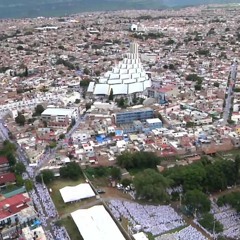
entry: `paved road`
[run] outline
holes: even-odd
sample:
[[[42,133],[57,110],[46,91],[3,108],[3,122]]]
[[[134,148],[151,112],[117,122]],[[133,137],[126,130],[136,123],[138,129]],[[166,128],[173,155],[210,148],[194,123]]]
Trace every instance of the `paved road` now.
[[[55,155],[56,151],[55,149],[46,153],[44,159],[44,160],[39,167],[39,168],[32,169],[28,166],[29,164],[29,160],[25,152],[17,143],[17,142],[10,140],[8,134],[8,130],[4,125],[4,120],[0,118],[0,136],[1,136],[3,140],[8,140],[15,144],[17,148],[17,160],[23,163],[28,171],[24,173],[23,174],[23,178],[26,179],[32,179],[33,181],[35,190],[36,190],[36,186],[35,177],[39,170],[41,166],[48,163],[51,158]],[[50,231],[50,232],[54,237],[52,226],[51,228],[51,223],[55,220],[57,220],[57,218],[51,219],[47,218],[48,215],[44,205],[40,200],[39,202],[44,212],[43,213],[45,216],[47,220],[46,221],[47,225],[43,228],[46,230]],[[67,135],[67,137],[71,137],[71,133],[72,134],[76,131],[80,124],[82,120],[83,119],[79,119]],[[38,191],[36,191],[37,198],[40,199],[40,197]],[[59,144],[58,144],[56,149],[61,145]]]
[[[222,125],[226,125],[229,118],[230,110],[232,106],[233,93],[234,87],[237,77],[237,72],[238,64],[236,61],[231,65],[230,69],[229,78],[230,81],[229,82],[228,90],[227,94],[228,94],[226,101],[225,107],[223,113],[223,120]]]

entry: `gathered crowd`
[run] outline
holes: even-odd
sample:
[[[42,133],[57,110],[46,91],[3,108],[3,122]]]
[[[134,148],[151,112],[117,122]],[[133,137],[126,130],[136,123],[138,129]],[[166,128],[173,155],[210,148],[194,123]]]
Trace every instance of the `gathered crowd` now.
[[[175,233],[170,234],[166,234],[155,238],[155,240],[171,239],[182,240],[207,240],[207,238],[202,235],[199,231],[190,225],[191,226],[186,227],[179,231]]]
[[[226,206],[218,207],[218,205],[216,203],[212,202],[212,205],[211,212],[214,216],[214,218],[220,222],[223,226],[223,230],[224,228],[222,235],[228,238],[233,239],[240,239],[240,214],[236,212],[236,210],[227,205]]]
[[[140,226],[141,230],[145,232],[150,232],[155,236],[176,228],[185,225],[185,222],[181,216],[177,214],[173,208],[169,206],[164,206],[142,205],[141,204],[118,200],[111,200],[109,203],[109,207],[114,215],[117,219],[121,219],[121,217],[128,219],[130,227],[132,226],[132,231],[135,231],[136,226]]]
[[[48,226],[48,222],[46,222],[50,219],[53,220],[57,219],[58,215],[54,205],[47,189],[44,185],[37,183],[35,184],[36,190],[33,189],[30,193],[29,193],[37,209],[39,216],[39,218],[43,226],[46,227]],[[60,227],[55,225],[54,223],[50,223],[50,224],[52,231],[47,231],[48,239],[55,240],[70,240],[70,239],[66,230],[64,227]]]
[[[35,206],[38,213],[38,216],[40,220],[43,227],[47,227],[48,225],[48,219],[55,220],[58,218],[58,214],[54,204],[49,194],[48,190],[43,184],[37,183],[36,184],[35,179],[34,182],[35,189],[31,190],[29,194]],[[51,231],[46,231],[47,239],[52,240],[70,240],[70,238],[65,228],[63,227],[57,226],[53,223],[49,221],[50,225]],[[23,179],[30,179],[28,178],[34,179],[35,174],[34,168],[28,166],[28,164],[25,158],[20,155],[20,160],[23,162],[26,167],[26,173],[22,174]],[[39,165],[43,163],[49,156],[49,153],[47,153],[39,160]]]

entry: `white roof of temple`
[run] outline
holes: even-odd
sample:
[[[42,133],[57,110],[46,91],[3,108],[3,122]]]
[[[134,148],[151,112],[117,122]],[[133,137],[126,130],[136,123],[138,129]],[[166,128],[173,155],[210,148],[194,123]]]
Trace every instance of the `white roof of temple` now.
[[[112,88],[113,92],[113,95],[122,95],[135,93],[142,92],[147,88],[151,86],[151,81],[143,68],[140,60],[138,54],[138,43],[130,43],[130,53],[116,66],[112,70],[107,72],[99,79],[99,83],[95,84],[94,89],[93,88],[93,84],[89,85],[88,92],[93,92],[94,95],[109,95]]]

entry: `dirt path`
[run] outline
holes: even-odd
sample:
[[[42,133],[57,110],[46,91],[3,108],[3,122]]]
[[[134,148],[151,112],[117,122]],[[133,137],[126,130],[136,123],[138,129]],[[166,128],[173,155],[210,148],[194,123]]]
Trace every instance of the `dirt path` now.
[[[234,187],[236,186],[232,187],[231,189],[224,190],[224,191],[212,194],[213,199],[214,198],[217,198],[223,195],[233,192],[239,192],[240,190],[240,186],[238,186]]]
[[[178,214],[181,215],[187,224],[192,226],[193,227],[197,229],[197,231],[201,232],[207,239],[212,240],[214,239],[201,228],[195,223],[194,224],[193,219],[187,217],[183,214],[182,213],[179,209],[178,206],[179,206],[178,204],[180,203],[172,203],[171,205]]]

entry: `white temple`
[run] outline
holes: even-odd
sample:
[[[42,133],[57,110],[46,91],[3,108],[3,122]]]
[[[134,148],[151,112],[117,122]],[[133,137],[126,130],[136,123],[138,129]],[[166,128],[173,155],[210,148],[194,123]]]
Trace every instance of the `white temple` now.
[[[137,93],[141,93],[149,87],[151,87],[151,81],[148,76],[144,70],[138,55],[138,43],[130,43],[130,53],[128,53],[126,58],[125,58],[116,66],[112,70],[107,72],[99,79],[99,83],[95,84],[94,82],[90,82],[87,92],[92,93],[95,95],[109,95],[112,88],[113,92],[113,95],[128,95]]]

